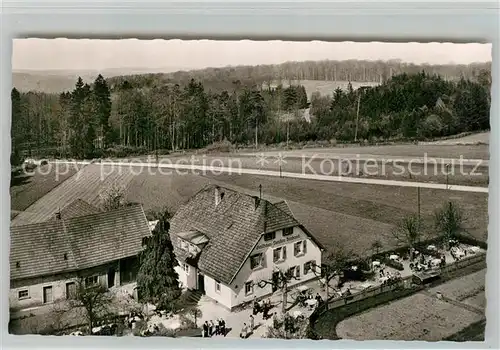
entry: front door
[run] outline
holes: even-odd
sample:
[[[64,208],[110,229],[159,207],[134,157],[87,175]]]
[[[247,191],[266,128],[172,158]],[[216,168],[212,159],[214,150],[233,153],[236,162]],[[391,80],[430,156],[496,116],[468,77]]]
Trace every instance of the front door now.
[[[115,282],[115,270],[114,268],[110,268],[108,271],[108,284],[107,282],[108,288],[109,288],[113,287]]]
[[[205,294],[204,276],[203,274],[199,273],[198,274],[198,287],[197,289],[204,294]]]

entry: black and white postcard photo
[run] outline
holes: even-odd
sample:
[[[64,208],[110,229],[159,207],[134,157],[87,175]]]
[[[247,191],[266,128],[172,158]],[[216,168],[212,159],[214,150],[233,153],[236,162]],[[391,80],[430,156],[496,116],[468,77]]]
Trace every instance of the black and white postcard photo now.
[[[293,41],[41,39],[13,39],[11,103],[9,333],[15,335],[42,335],[235,339],[390,340],[425,341],[484,341],[486,314],[485,280],[488,231],[488,206],[492,44]]]

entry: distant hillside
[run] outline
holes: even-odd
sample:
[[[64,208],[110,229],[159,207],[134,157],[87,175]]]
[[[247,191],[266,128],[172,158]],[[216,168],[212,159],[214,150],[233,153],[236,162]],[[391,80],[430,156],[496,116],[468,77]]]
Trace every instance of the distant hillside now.
[[[386,61],[366,61],[358,60],[336,61],[324,61],[288,62],[276,65],[240,66],[232,66],[220,68],[210,68],[182,71],[175,67],[159,68],[121,68],[82,72],[74,71],[22,71],[13,73],[13,86],[23,92],[33,90],[52,93],[57,93],[73,89],[77,76],[81,76],[87,82],[91,81],[100,73],[108,80],[112,88],[121,84],[125,81],[138,88],[161,86],[167,84],[176,84],[185,85],[192,79],[203,81],[204,85],[209,89],[217,91],[237,88],[243,86],[253,86],[276,81],[299,80],[304,86],[309,81],[314,81],[313,86],[305,89],[309,92],[315,91],[331,91],[331,84],[318,82],[331,82],[335,85],[339,82],[355,82],[364,85],[373,85],[387,80],[392,76],[404,73],[414,74],[423,71],[432,74],[437,74],[448,80],[457,80],[462,77],[475,81],[482,72],[491,72],[491,62],[465,65],[417,65],[396,60]]]
[[[70,91],[74,89],[77,78],[81,76],[85,83],[92,83],[100,73],[107,78],[120,76],[148,74],[160,72],[165,73],[173,72],[182,69],[178,67],[152,68],[141,68],[112,68],[101,70],[46,70],[42,71],[32,70],[18,70],[13,72],[12,82],[14,87],[22,92],[35,91],[50,93],[59,93],[65,91]]]

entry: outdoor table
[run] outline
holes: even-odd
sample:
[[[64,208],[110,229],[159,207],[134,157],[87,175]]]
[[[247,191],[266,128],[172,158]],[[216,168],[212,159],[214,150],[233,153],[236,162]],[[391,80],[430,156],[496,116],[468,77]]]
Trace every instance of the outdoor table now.
[[[312,308],[317,304],[317,300],[315,299],[309,299],[305,301],[306,304],[311,308]]]
[[[379,267],[380,266],[380,262],[378,261],[373,261],[372,264],[373,267]]]
[[[429,250],[436,250],[436,247],[434,245],[430,245],[426,248]]]
[[[397,260],[400,258],[398,257],[400,256],[394,254],[390,255],[389,259],[392,260]]]
[[[352,265],[351,270],[356,271],[357,271],[358,267],[357,266],[353,266]]]
[[[436,259],[438,258],[434,259],[431,261],[431,265],[436,266],[440,265],[441,263],[441,259]]]
[[[297,290],[301,292],[304,292],[308,290],[310,288],[304,285],[301,286],[297,287]]]

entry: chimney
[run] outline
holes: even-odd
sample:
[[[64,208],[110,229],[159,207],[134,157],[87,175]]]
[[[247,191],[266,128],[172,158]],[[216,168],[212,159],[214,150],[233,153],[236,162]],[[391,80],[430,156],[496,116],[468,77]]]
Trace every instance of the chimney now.
[[[219,187],[215,187],[215,206],[218,206],[219,202],[220,204],[221,198],[220,191]]]
[[[61,213],[62,212],[58,211],[55,213],[55,218],[58,220],[62,219],[61,218]]]
[[[257,209],[260,203],[260,198],[256,196],[252,197],[254,198],[255,204],[255,209]]]

